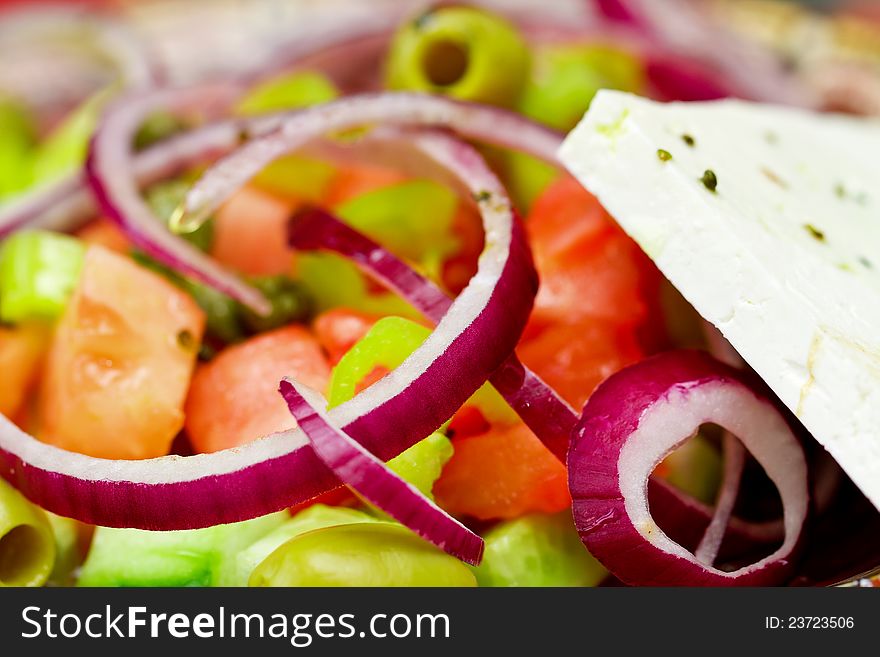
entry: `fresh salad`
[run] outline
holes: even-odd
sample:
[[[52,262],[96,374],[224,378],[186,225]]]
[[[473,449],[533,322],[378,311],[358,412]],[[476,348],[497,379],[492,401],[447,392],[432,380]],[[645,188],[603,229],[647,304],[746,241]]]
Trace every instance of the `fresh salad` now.
[[[672,120],[655,146],[648,128],[641,130],[651,157],[641,159],[629,137],[663,113],[659,101],[711,101],[729,96],[821,110],[824,104],[775,54],[711,23],[689,2],[650,3],[568,3],[376,3],[357,3],[321,22],[289,3],[298,30],[257,58],[253,39],[231,59],[205,41],[197,60],[150,42],[136,3],[0,7],[0,53],[0,109],[0,586],[520,586],[833,584],[868,572],[880,563],[878,497],[858,454],[833,442],[805,392],[796,409],[749,334],[711,308],[713,278],[683,246],[669,265],[669,244],[732,242],[739,237],[688,228],[656,219],[672,204],[709,217],[708,203],[733,198],[729,216],[757,205],[737,201],[725,161],[699,162],[699,176],[671,176],[711,143],[712,113]],[[806,250],[837,242],[836,229],[803,217],[797,230]],[[762,179],[780,189],[794,183],[768,152]],[[835,195],[861,212],[860,187],[849,180]],[[709,270],[732,271],[748,258],[718,256]],[[175,14],[182,32],[188,5],[159,2]],[[810,365],[808,377],[824,392],[825,373]],[[717,132],[738,135],[735,117]]]

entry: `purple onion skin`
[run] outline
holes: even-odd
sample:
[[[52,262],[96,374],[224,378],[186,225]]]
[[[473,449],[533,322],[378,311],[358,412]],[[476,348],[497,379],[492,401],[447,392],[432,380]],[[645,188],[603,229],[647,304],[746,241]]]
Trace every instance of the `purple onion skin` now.
[[[638,28],[645,28],[643,22],[637,14],[630,8],[625,0],[595,0],[596,9],[608,20],[625,24]]]
[[[75,518],[81,522],[111,527],[131,527],[150,530],[171,530],[199,528],[240,521],[272,513],[307,500],[341,485],[339,481],[320,461],[310,446],[305,446],[287,454],[237,471],[193,480],[162,484],[149,484],[121,481],[101,481],[85,480],[39,469],[24,463],[13,454],[0,449],[0,474],[34,503],[55,514]],[[174,467],[174,462],[170,460],[167,467]]]
[[[480,537],[460,523],[389,469],[386,465],[367,452],[351,438],[328,422],[302,395],[295,383],[286,379],[281,381],[279,391],[292,414],[308,437],[315,453],[340,479],[368,500],[423,538],[457,558],[476,566],[482,559],[484,543]]]
[[[736,577],[724,577],[676,555],[666,553],[647,541],[632,524],[620,491],[618,463],[620,451],[639,424],[642,414],[671,391],[718,381],[748,387],[742,374],[699,351],[678,351],[661,354],[645,360],[610,378],[600,385],[588,401],[574,435],[568,458],[569,485],[573,501],[573,517],[582,540],[590,552],[624,583],[641,586],[767,586],[782,583],[791,575],[794,565],[790,558],[776,560],[755,571]]]
[[[648,81],[657,93],[665,100],[698,101],[705,101],[721,99],[736,95],[736,92],[723,82],[719,82],[717,72],[713,75],[705,67],[679,57],[656,55],[646,60],[645,74]]]

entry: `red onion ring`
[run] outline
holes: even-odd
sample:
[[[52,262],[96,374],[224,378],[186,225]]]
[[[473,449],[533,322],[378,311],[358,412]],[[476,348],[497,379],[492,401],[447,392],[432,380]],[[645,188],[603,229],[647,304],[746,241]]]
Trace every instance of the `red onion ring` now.
[[[464,135],[514,147],[522,146],[547,159],[553,159],[560,139],[558,134],[511,113],[489,107],[455,102],[442,98],[409,94],[378,94],[352,97],[291,113],[283,119],[277,132],[251,141],[213,167],[189,193],[187,203],[189,216],[204,217],[212,212],[241,185],[276,158],[305,145],[311,140],[333,132],[380,121],[387,121],[417,125],[440,124],[457,129]],[[225,293],[260,312],[268,312],[268,305],[262,294],[185,242],[164,229],[141,198],[133,181],[121,174],[130,169],[130,138],[145,115],[157,107],[183,109],[195,102],[204,103],[205,88],[153,94],[119,104],[108,112],[92,143],[86,167],[87,177],[104,212],[117,222],[136,244],[156,259]],[[201,205],[193,213],[193,198]],[[262,123],[278,120],[263,118]],[[507,137],[508,130],[516,137]]]
[[[368,501],[387,513],[426,540],[459,559],[476,566],[481,562],[484,544],[482,539],[439,507],[414,487],[394,473],[381,461],[365,450],[357,441],[332,425],[330,421],[319,409],[327,405],[319,394],[308,390],[286,377],[281,383],[279,389],[298,425],[307,436],[314,451],[325,465],[344,483],[352,488]]]
[[[132,165],[133,177],[138,187],[143,188],[194,166],[207,163],[239,146],[243,137],[268,132],[272,125],[272,116],[260,121],[233,119],[212,123],[172,137],[135,155]],[[98,211],[83,172],[78,171],[16,199],[0,208],[0,239],[24,227],[38,227],[65,232],[74,230],[93,218]]]
[[[746,451],[741,442],[724,429],[722,437],[723,461],[724,465],[721,485],[717,495],[714,513],[694,553],[698,561],[708,565],[713,565],[718,555],[737,500],[746,458]],[[702,324],[710,352],[716,359],[738,369],[745,368],[745,362],[715,326],[704,320]]]
[[[260,293],[187,242],[169,233],[163,223],[157,220],[148,204],[141,196],[135,180],[128,174],[132,167],[132,143],[134,135],[146,117],[158,109],[179,113],[196,109],[211,112],[212,106],[224,113],[241,92],[237,85],[216,84],[182,89],[164,90],[124,99],[113,104],[107,111],[91,143],[85,166],[86,179],[102,211],[122,229],[135,245],[152,257],[181,273],[205,282],[263,314],[270,312],[270,304]]]
[[[722,440],[724,465],[721,485],[716,500],[714,513],[694,553],[697,560],[706,565],[713,565],[718,555],[737,500],[745,462],[746,451],[736,437],[725,431]]]
[[[331,250],[351,259],[369,275],[399,295],[432,322],[439,323],[452,304],[452,299],[431,281],[379,245],[324,210],[316,207],[302,208],[292,217],[288,227],[289,244],[299,250],[322,249]],[[511,354],[489,380],[525,423],[561,461],[565,461],[570,436],[578,418],[576,411],[539,377],[521,363],[515,354]]]
[[[587,402],[569,453],[569,480],[576,526],[589,551],[625,583],[636,585],[770,585],[782,582],[790,575],[808,510],[807,466],[801,446],[782,414],[767,400],[753,392],[742,374],[700,352],[681,351],[655,356],[617,373],[604,382]],[[652,470],[664,456],[687,439],[701,424],[713,421],[735,433],[761,464],[779,491],[784,510],[785,542],[771,555],[731,573],[701,563],[657,526],[648,508],[647,482]]]
[[[524,152],[551,163],[557,163],[556,152],[561,143],[560,134],[515,113],[489,106],[458,101],[438,96],[410,93],[380,93],[354,96],[291,113],[281,121],[277,133],[253,140],[209,169],[189,191],[185,204],[186,212],[194,218],[210,214],[237,189],[275,159],[304,145],[303,132],[309,132],[309,127],[318,123],[326,125],[329,131],[341,131],[356,124],[362,126],[376,123],[415,126],[432,126],[448,128],[463,137]]]
[[[340,484],[323,465],[300,430],[283,432],[235,449],[189,457],[173,456],[141,461],[110,461],[68,452],[40,442],[0,416],[0,473],[35,503],[51,511],[92,524],[162,530],[202,527],[260,516],[306,500]],[[480,209],[487,240],[475,277],[454,302],[429,338],[399,367],[377,383],[328,413],[328,418],[379,458],[391,458],[440,426],[476,391],[514,348],[530,312],[537,282],[525,238],[501,184],[473,148],[442,133],[412,135],[414,146],[438,164],[451,170],[473,194],[483,194]],[[334,126],[318,121],[309,125],[314,137],[325,133]],[[340,123],[358,123],[357,104],[352,104]]]

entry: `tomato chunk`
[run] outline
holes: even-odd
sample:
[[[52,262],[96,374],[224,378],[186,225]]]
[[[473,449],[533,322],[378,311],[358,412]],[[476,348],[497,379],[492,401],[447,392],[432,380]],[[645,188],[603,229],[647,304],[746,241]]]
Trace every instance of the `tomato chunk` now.
[[[124,254],[128,253],[131,249],[131,243],[119,227],[108,219],[102,217],[91,222],[76,232],[76,237],[88,244],[98,245],[119,253]]]
[[[12,419],[21,411],[27,396],[37,379],[48,343],[48,329],[39,325],[23,325],[12,328],[0,328],[0,382],[0,413]]]
[[[186,429],[193,447],[199,452],[212,452],[241,445],[276,432],[292,428],[296,425],[277,389],[281,378],[288,375],[317,390],[324,391],[329,380],[330,368],[319,343],[305,327],[290,325],[255,337],[245,342],[228,347],[212,360],[196,369],[186,406]]]
[[[403,173],[391,168],[372,165],[349,165],[339,169],[323,202],[329,207],[335,207],[365,193],[404,181],[406,177]]]
[[[521,343],[517,352],[523,362],[534,371],[576,409],[580,409],[598,385],[609,376],[626,366],[634,363],[645,356],[632,329],[618,327],[608,322],[593,320],[570,324],[556,324],[547,328],[538,335]]]
[[[634,242],[618,227],[594,197],[570,177],[562,177],[548,187],[535,203],[526,223],[541,282],[530,324],[530,330],[555,322],[573,323],[588,318],[597,318],[628,326],[639,326],[649,321],[660,278],[653,264]]]
[[[472,517],[484,520],[515,517],[532,512],[552,513],[567,508],[570,503],[565,467],[524,424],[517,424],[509,427],[495,428],[483,434],[453,439],[454,453],[433,489],[437,502],[452,514]]]
[[[318,341],[327,353],[331,364],[335,365],[354,345],[364,337],[377,320],[375,316],[345,308],[335,308],[320,314],[313,322],[313,331]]]
[[[173,440],[183,424],[183,405],[204,328],[205,315],[192,299],[158,275],[117,254],[95,245],[86,251],[79,284],[60,319],[51,346],[40,398],[39,438],[62,448],[98,457],[117,459],[151,458],[167,454]]]
[[[255,276],[285,274],[289,273],[293,265],[293,250],[287,245],[286,228],[288,220],[296,205],[253,187],[245,187],[237,192],[218,210],[214,222],[214,237],[210,254],[221,263],[239,272]]]

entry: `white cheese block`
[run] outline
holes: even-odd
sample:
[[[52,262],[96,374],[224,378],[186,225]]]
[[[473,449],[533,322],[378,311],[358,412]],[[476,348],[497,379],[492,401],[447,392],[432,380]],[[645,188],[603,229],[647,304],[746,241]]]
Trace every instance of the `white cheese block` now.
[[[880,121],[825,115],[731,100],[702,103],[658,103],[621,92],[601,91],[587,114],[559,151],[564,164],[579,181],[595,195],[703,317],[713,323],[839,463],[874,504],[880,509]]]

